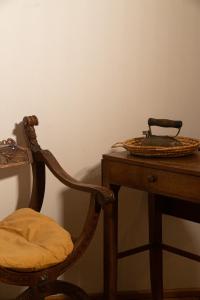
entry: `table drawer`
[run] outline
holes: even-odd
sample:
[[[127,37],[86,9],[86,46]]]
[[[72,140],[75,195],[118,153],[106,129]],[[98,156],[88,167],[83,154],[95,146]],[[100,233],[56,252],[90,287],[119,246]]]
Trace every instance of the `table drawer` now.
[[[116,162],[109,161],[106,165],[106,176],[109,183],[117,184],[146,191],[149,192],[172,196],[200,202],[200,177],[186,174],[180,174],[175,172],[165,171],[160,170],[143,166],[139,166],[127,164],[123,164]]]

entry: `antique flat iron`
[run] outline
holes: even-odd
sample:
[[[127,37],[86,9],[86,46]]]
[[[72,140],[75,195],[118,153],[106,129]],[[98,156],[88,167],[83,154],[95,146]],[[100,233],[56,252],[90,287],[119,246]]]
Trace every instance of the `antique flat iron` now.
[[[143,131],[144,137],[137,137],[129,139],[123,142],[118,142],[113,145],[112,148],[122,147],[129,151],[131,155],[141,156],[148,157],[178,157],[185,156],[191,154],[200,149],[200,140],[188,137],[178,136],[182,126],[182,121],[177,121],[165,119],[161,119],[149,118],[148,121],[149,130]],[[163,135],[156,135],[152,134],[151,126],[156,126],[170,128],[168,127],[175,128],[178,130],[175,136]]]
[[[149,118],[148,120],[149,130],[143,131],[144,137],[137,137],[129,139],[123,142],[118,142],[113,145],[112,148],[123,147],[133,155],[143,156],[148,157],[178,157],[188,155],[194,153],[195,151],[199,151],[200,147],[200,140],[188,137],[178,136],[182,126],[182,121],[177,121],[165,119],[159,119]],[[151,126],[168,127],[176,128],[178,130],[176,135],[172,136],[166,135],[156,135],[152,134]]]
[[[161,119],[149,118],[148,121],[149,130],[145,131],[143,131],[143,133],[145,136],[145,137],[141,142],[141,146],[150,146],[169,147],[175,147],[180,146],[183,144],[175,137],[177,137],[181,129],[182,125],[182,121],[178,121],[165,119]],[[178,130],[177,134],[174,136],[162,135],[164,136],[157,135],[153,135],[152,132],[151,128],[152,126],[156,126],[168,128],[177,128]]]

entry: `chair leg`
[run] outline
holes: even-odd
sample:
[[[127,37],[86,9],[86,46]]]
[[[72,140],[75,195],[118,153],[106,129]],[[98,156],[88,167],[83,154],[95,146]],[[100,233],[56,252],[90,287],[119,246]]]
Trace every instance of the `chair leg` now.
[[[14,300],[37,300],[35,299],[40,300],[45,300],[45,299],[44,295],[41,294],[37,287],[31,288],[33,287],[31,287],[27,289]]]
[[[84,291],[79,287],[75,285],[74,284],[59,280],[54,280],[56,281],[50,282],[45,284],[40,287],[41,291],[45,294],[43,295],[47,296],[59,294],[63,294],[69,297],[70,299],[75,300],[88,300],[90,299],[86,292]]]
[[[63,294],[69,297],[70,299],[75,300],[88,300],[90,299],[88,295],[82,289],[75,285],[74,284],[59,280],[54,280],[56,281],[46,283],[42,283],[42,284],[38,286],[33,288],[33,287],[28,288],[28,289],[16,298],[16,300],[43,300],[48,296],[59,294]]]

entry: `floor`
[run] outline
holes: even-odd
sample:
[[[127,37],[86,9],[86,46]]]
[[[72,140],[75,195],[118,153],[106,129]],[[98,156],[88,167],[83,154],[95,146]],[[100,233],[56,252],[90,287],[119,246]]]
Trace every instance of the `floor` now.
[[[176,300],[200,300],[200,297],[183,297],[179,298],[165,298],[165,300],[173,300],[171,299]],[[59,296],[54,296],[50,297],[47,297],[46,300],[67,300],[70,298]],[[140,299],[143,300],[147,300],[147,299],[149,300],[149,298],[144,299],[146,298],[141,299],[143,298]],[[131,299],[134,300],[138,300],[136,299]],[[121,296],[120,299],[121,300],[122,300]]]

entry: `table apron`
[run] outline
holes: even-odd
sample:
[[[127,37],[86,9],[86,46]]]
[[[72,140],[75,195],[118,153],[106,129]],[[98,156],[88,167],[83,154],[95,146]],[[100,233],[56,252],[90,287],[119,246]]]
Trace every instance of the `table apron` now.
[[[189,201],[196,202],[200,202],[200,177],[188,174],[179,173],[167,171],[163,171],[158,169],[151,168],[144,166],[139,166],[127,164],[122,163],[113,161],[107,161],[104,165],[103,171],[103,175],[104,181],[110,184],[117,184],[115,185],[125,186],[145,191],[152,193],[164,195],[173,197],[177,197],[181,199],[185,199]]]

